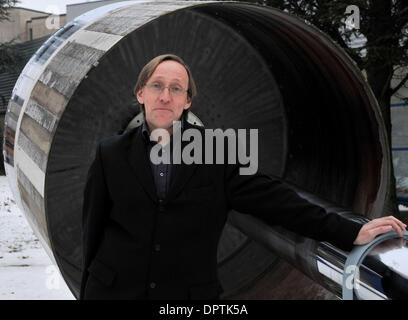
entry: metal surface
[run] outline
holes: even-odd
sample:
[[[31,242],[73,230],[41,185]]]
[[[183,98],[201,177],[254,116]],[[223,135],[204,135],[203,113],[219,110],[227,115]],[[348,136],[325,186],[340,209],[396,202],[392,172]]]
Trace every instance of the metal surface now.
[[[169,52],[180,55],[191,68],[199,91],[192,110],[207,128],[259,128],[259,170],[279,177],[304,192],[344,209],[372,218],[384,215],[383,204],[387,196],[390,162],[383,123],[376,100],[354,63],[324,34],[294,17],[268,7],[230,2],[157,2],[135,3],[127,1],[99,8],[75,19],[49,39],[25,67],[13,91],[6,116],[5,137],[5,167],[14,196],[51,257],[56,261],[70,289],[77,297],[81,275],[81,213],[84,184],[98,141],[105,137],[124,132],[140,110],[132,91],[142,66],[155,56]],[[315,255],[318,243],[277,229],[276,240],[283,245],[274,254],[242,231],[243,224],[228,223],[221,238],[218,254],[220,279],[225,291],[225,298],[267,298],[312,299],[333,297],[316,282]],[[315,281],[311,280],[284,262],[279,256],[300,261],[296,267]]]
[[[282,228],[274,228],[266,227],[258,220],[235,212],[231,219],[231,223],[237,226],[244,233],[273,252],[277,252],[280,257],[321,285],[341,299],[342,295],[343,275],[348,252],[343,251],[326,242],[317,243],[313,241],[300,241],[298,236]],[[387,239],[374,246],[369,251],[358,270],[355,290],[356,298],[364,300],[408,299],[408,248],[407,239],[396,236],[394,239]],[[350,212],[342,212],[343,215],[347,215],[350,219],[361,220],[361,216],[355,216]],[[317,204],[324,206],[324,202],[312,201]]]
[[[396,255],[394,249],[400,249],[405,245],[408,238],[408,232],[404,231],[401,238],[395,230],[391,231],[377,236],[374,240],[367,244],[355,247],[348,256],[344,267],[342,289],[342,298],[346,300],[361,299],[376,299],[385,298],[408,299],[408,281],[406,268],[408,256],[406,250],[400,250]],[[365,265],[361,264],[365,261]]]

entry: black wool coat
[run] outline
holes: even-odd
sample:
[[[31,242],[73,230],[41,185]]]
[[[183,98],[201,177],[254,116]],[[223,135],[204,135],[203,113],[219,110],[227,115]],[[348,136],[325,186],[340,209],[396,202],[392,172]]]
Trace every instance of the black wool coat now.
[[[162,201],[158,200],[144,140],[139,127],[120,135],[103,140],[98,146],[95,159],[89,171],[84,194],[83,217],[83,272],[80,295],[80,299],[216,299],[222,291],[217,276],[217,246],[230,209],[234,209],[239,212],[256,216],[270,225],[279,225],[307,237],[320,241],[327,241],[345,250],[350,250],[362,225],[346,219],[334,213],[330,213],[304,199],[282,182],[260,173],[253,175],[239,175],[239,165],[223,164],[212,165],[208,164],[174,165],[174,173],[167,198]],[[185,129],[196,128],[202,133],[204,129],[185,122]]]

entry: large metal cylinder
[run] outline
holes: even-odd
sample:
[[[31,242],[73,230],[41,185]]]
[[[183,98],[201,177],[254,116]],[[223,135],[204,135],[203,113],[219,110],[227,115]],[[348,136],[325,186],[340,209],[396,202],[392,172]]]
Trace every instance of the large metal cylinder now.
[[[127,1],[95,9],[70,22],[49,39],[30,60],[16,83],[6,116],[4,155],[6,172],[15,198],[49,254],[54,259],[73,294],[78,297],[82,269],[81,213],[86,175],[94,156],[97,143],[102,138],[123,132],[139,111],[132,89],[142,68],[151,58],[164,53],[174,53],[182,57],[191,68],[198,87],[198,95],[191,109],[208,128],[257,128],[259,133],[259,170],[278,177],[292,185],[302,194],[309,193],[317,203],[327,203],[340,213],[354,212],[369,218],[382,217],[384,200],[387,196],[390,160],[383,122],[376,100],[359,70],[346,54],[323,33],[295,17],[268,7],[232,2],[139,2]],[[317,250],[318,243],[289,233],[281,228],[275,229],[280,238],[286,239],[293,255],[288,257],[287,246],[278,247],[274,253],[251,238],[245,231],[245,217],[237,220],[234,212],[223,233],[218,250],[219,276],[225,291],[224,298],[301,299],[328,298],[333,297],[313,275],[317,267],[316,261],[304,257]],[[298,269],[292,267],[279,257],[283,257]]]

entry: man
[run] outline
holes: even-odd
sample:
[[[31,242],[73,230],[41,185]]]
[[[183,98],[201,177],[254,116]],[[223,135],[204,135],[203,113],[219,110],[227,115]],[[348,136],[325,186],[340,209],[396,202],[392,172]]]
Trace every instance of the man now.
[[[106,139],[99,144],[94,161],[90,169],[84,195],[83,232],[84,267],[80,299],[218,299],[221,290],[217,276],[217,249],[219,239],[230,209],[256,216],[271,225],[278,224],[288,229],[319,241],[328,241],[345,250],[350,250],[354,244],[363,244],[369,242],[377,235],[394,229],[401,235],[406,226],[394,217],[379,218],[363,225],[347,220],[336,214],[329,213],[301,198],[285,184],[261,174],[239,175],[239,165],[221,164],[156,164],[151,161],[151,151],[155,146],[155,142],[150,141],[150,134],[163,129],[173,134],[173,121],[182,120],[182,131],[193,128],[202,133],[203,129],[192,125],[185,121],[183,114],[190,108],[196,91],[194,81],[190,71],[181,58],[169,54],[156,57],[143,68],[135,88],[135,93],[145,115],[145,124],[122,135]],[[175,147],[171,141],[160,141],[163,147],[160,152],[169,152]]]

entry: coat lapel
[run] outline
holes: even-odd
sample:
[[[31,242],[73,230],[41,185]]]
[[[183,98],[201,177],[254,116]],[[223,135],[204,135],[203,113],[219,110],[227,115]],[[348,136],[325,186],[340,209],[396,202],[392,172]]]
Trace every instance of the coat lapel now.
[[[173,165],[173,168],[174,172],[170,186],[170,190],[168,192],[167,196],[166,201],[169,201],[180,193],[185,186],[185,185],[194,173],[197,167],[197,165],[193,163],[193,164],[188,165],[183,163],[177,165]]]
[[[182,191],[188,181],[192,176],[197,168],[197,164],[194,163],[190,164],[185,164],[182,160],[180,164],[174,164],[172,169],[174,172],[170,186],[170,190],[168,192],[166,202],[178,195],[178,193]],[[184,118],[183,120],[184,122],[183,126],[185,130],[191,127]],[[188,141],[181,141],[181,152],[185,146],[190,142]]]
[[[128,159],[129,163],[137,177],[139,182],[154,202],[158,201],[156,188],[154,182],[154,180],[147,153],[147,147],[141,133],[141,127],[139,127],[133,135],[131,142],[130,151],[128,155]]]

